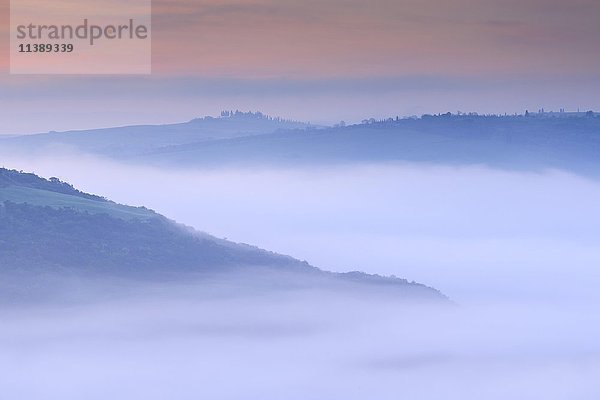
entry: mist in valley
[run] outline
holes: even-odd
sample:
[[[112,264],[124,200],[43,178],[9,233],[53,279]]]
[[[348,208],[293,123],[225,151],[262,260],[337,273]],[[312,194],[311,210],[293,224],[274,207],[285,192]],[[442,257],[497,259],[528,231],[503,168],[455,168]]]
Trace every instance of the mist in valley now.
[[[217,236],[294,256],[320,268],[337,271],[357,270],[385,275],[395,275],[434,286],[459,303],[514,300],[561,301],[586,301],[595,296],[600,274],[596,270],[600,257],[597,243],[600,238],[600,214],[596,211],[600,196],[600,182],[555,170],[540,172],[514,172],[478,167],[455,167],[421,164],[356,165],[295,169],[224,169],[170,170],[120,164],[95,158],[70,156],[65,158],[5,159],[6,167],[33,171],[45,177],[56,176],[87,192],[100,194],[120,203],[148,207],[176,221]]]
[[[122,164],[85,156],[63,158],[4,159],[4,166],[58,177],[87,192],[98,193],[120,203],[147,206],[175,220],[212,234],[290,255],[327,270],[342,271],[358,270],[385,275],[393,275],[431,285],[447,295],[455,302],[447,305],[415,304],[371,294],[339,294],[320,289],[273,290],[247,276],[222,282],[208,281],[135,283],[118,281],[67,283],[63,291],[77,290],[85,295],[39,304],[10,304],[0,311],[0,384],[8,397],[60,399],[150,398],[289,399],[439,398],[456,399],[592,399],[600,394],[595,378],[600,372],[600,318],[597,314],[600,251],[598,247],[600,182],[559,171],[531,172],[501,171],[478,166],[454,167],[419,164],[356,165],[295,169],[227,169],[169,170]]]
[[[34,306],[2,308],[0,342],[0,381],[6,398],[51,399],[105,398],[190,399],[205,397],[220,399],[361,399],[370,398],[393,399],[403,396],[413,399],[521,399],[538,398],[553,399],[594,398],[600,394],[595,378],[600,371],[600,349],[597,341],[600,325],[595,307],[543,307],[522,304],[518,306],[428,306],[366,296],[342,296],[318,290],[239,292],[229,287],[202,282],[188,284],[129,286],[126,294],[103,300]],[[88,293],[115,286],[107,281],[100,289],[80,284]]]

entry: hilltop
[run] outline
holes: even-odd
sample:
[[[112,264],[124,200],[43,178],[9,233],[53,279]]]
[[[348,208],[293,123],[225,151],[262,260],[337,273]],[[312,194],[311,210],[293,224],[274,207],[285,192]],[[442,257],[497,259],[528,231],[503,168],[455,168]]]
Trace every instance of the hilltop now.
[[[5,147],[24,152],[33,153],[74,151],[116,158],[125,158],[150,152],[161,148],[195,143],[274,133],[280,130],[299,129],[310,128],[310,124],[269,116],[259,112],[224,111],[218,118],[209,116],[193,119],[187,122],[161,125],[139,125],[99,129],[58,132],[53,131],[39,134],[0,138],[0,148]]]
[[[340,164],[407,162],[460,166],[483,165],[493,168],[534,171],[557,169],[589,176],[600,176],[600,114],[591,111],[583,113],[528,113],[521,115],[440,114],[411,118],[370,119],[354,125],[339,124],[333,127],[317,127],[303,123],[271,118],[259,113],[225,113],[219,118],[208,117],[177,125],[127,127],[102,130],[46,134],[0,140],[0,148],[14,153],[41,154],[52,157],[66,149],[143,165],[178,168],[199,167],[266,166],[314,166]]]

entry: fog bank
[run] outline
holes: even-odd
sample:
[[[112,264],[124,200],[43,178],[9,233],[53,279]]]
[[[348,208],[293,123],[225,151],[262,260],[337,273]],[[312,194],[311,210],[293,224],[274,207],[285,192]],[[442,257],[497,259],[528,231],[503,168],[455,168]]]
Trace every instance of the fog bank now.
[[[200,398],[223,399],[395,399],[402,397],[413,399],[551,399],[596,398],[600,393],[596,378],[600,370],[600,322],[593,308],[523,306],[442,308],[407,306],[400,302],[340,297],[317,291],[287,292],[264,292],[260,294],[205,296],[206,285],[165,287],[128,297],[82,305],[11,308],[0,311],[3,327],[0,333],[0,384],[5,398],[50,399],[196,399]]]
[[[558,171],[539,173],[508,172],[473,166],[460,168],[414,164],[355,166],[327,168],[272,170],[264,169],[164,170],[126,165],[85,157],[70,157],[62,159],[6,160],[6,166],[33,171],[46,177],[57,176],[86,191],[101,194],[121,203],[147,206],[171,218],[217,236],[248,243],[303,259],[318,267],[340,271],[356,270],[404,277],[434,286],[461,303],[505,301],[576,302],[598,301],[600,251],[596,245],[600,235],[600,214],[596,211],[600,200],[600,183]]]

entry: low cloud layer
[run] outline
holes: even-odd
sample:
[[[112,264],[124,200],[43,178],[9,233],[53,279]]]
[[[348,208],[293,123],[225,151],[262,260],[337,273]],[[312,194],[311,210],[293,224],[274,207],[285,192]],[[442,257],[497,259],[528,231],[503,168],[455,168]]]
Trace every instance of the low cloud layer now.
[[[508,172],[475,167],[469,168],[438,167],[421,165],[394,165],[295,170],[201,170],[193,171],[163,170],[121,165],[89,158],[66,158],[59,162],[55,160],[6,160],[5,165],[33,171],[47,177],[56,175],[87,191],[100,194],[122,203],[147,206],[173,219],[214,235],[252,244],[307,260],[318,267],[340,271],[360,270],[372,273],[393,274],[433,285],[459,302],[507,300],[580,301],[600,298],[596,293],[600,278],[596,271],[600,256],[596,245],[600,235],[600,217],[596,211],[600,196],[600,183],[558,171],[539,173]]]
[[[313,290],[277,291],[257,289],[263,284],[243,278],[230,287],[199,282],[137,285],[108,281],[53,287],[67,297],[75,289],[74,302],[2,306],[0,314],[4,326],[0,335],[0,387],[8,398],[81,399],[299,399],[409,399],[492,400],[544,398],[552,400],[591,399],[600,396],[597,377],[600,373],[598,265],[600,183],[558,171],[539,173],[506,172],[479,167],[461,168],[419,165],[381,165],[295,170],[164,170],[122,165],[92,158],[70,157],[63,159],[4,159],[4,165],[66,180],[80,188],[127,204],[148,206],[174,219],[211,233],[306,259],[318,267],[342,271],[355,269],[373,273],[393,274],[432,285],[449,295],[459,305],[442,307],[410,305],[376,296],[342,295]],[[238,291],[240,281],[251,290]]]
[[[395,399],[400,398],[465,400],[486,398],[492,400],[541,398],[553,399],[596,398],[600,393],[595,377],[600,373],[599,320],[591,308],[508,306],[456,308],[408,307],[396,302],[333,297],[323,293],[264,293],[260,295],[208,298],[201,296],[206,285],[199,284],[195,289],[172,287],[124,299],[80,305],[13,308],[0,311],[3,327],[0,337],[0,382],[6,398],[55,399],[195,399],[200,398],[223,399]]]

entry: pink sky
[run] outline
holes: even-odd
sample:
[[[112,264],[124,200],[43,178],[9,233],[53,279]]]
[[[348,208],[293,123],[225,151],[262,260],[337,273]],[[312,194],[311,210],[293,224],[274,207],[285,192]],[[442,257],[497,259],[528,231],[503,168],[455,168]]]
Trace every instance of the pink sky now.
[[[263,77],[347,77],[390,76],[420,73],[433,74],[558,74],[591,73],[597,71],[600,60],[597,41],[600,36],[600,2],[593,0],[558,1],[554,0],[436,0],[219,0],[154,0],[154,68],[158,73],[208,76]],[[3,46],[7,46],[8,1],[1,0]],[[2,50],[1,67],[6,70],[7,52]]]
[[[554,0],[369,0],[224,0],[218,1],[154,0],[155,69],[168,74],[175,73],[245,77],[290,77],[389,76],[413,74],[512,74],[535,73],[560,74],[588,73],[597,71],[600,60],[597,41],[600,36],[600,2],[593,0],[558,1]]]
[[[416,76],[442,80],[472,79],[483,84],[482,89],[472,88],[470,96],[458,91],[454,97],[445,91],[444,103],[425,89],[414,96],[421,104],[401,105],[406,92],[388,98],[399,102],[399,114],[429,108],[434,111],[444,107],[451,110],[472,108],[496,93],[503,100],[487,104],[487,109],[512,112],[507,105],[541,107],[547,99],[550,105],[573,107],[600,107],[592,100],[600,83],[599,73],[600,1],[591,0],[376,0],[153,0],[153,80],[186,79],[214,80],[219,79],[308,81],[312,83],[331,80],[358,81],[406,79]],[[8,75],[8,0],[0,0],[1,31],[0,87],[39,85],[58,78],[40,77],[27,80]],[[224,108],[233,104],[255,109],[270,104],[248,94],[245,100],[240,96],[222,101]],[[64,78],[66,93],[75,92],[82,81]],[[81,99],[73,93],[72,101],[77,104]],[[63,92],[61,101],[68,103],[69,99]],[[352,107],[361,107],[358,99]],[[197,100],[198,107],[207,102]],[[180,118],[174,114],[167,118]]]

